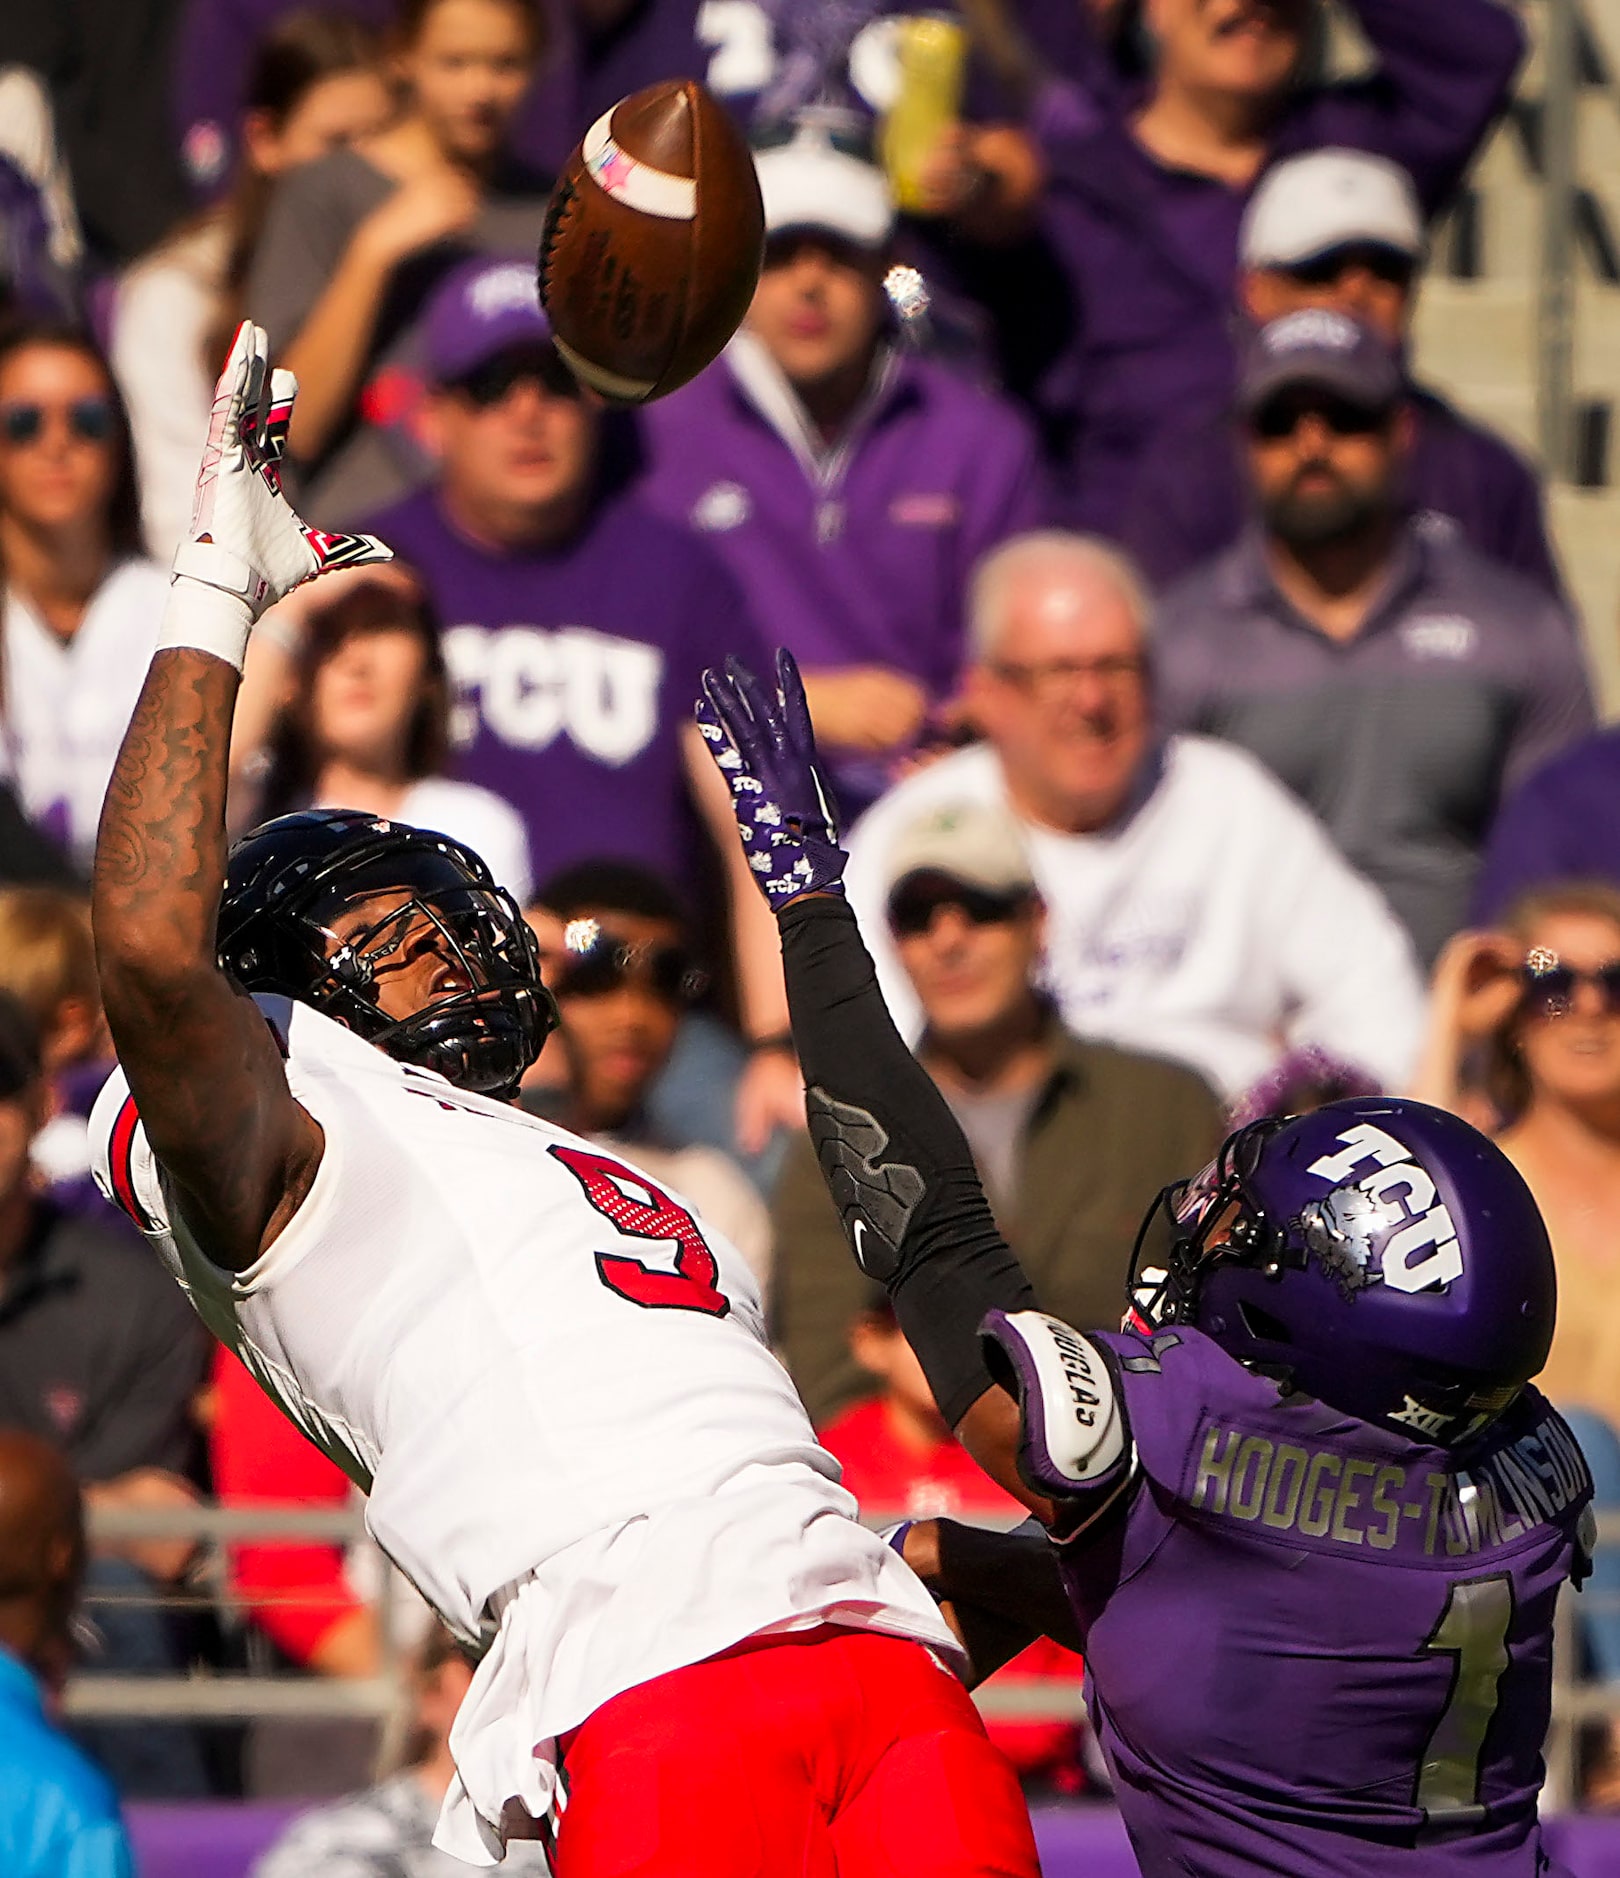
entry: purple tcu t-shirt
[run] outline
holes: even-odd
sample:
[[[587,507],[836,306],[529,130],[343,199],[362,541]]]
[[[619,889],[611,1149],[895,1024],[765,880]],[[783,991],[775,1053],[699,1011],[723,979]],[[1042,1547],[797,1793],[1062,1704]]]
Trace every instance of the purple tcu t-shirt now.
[[[1554,1603],[1576,1563],[1591,1481],[1573,1435],[1539,1393],[1527,1391],[1460,1465],[1455,1455],[1360,1423],[1249,1372],[1198,1331],[1098,1335],[1116,1359],[1143,1477],[1124,1520],[1058,1554],[1085,1642],[1094,1721],[1115,1777],[1117,1797],[1145,1878],[1484,1873],[1527,1878],[1544,1869],[1536,1810],[1549,1708]]]
[[[678,880],[690,865],[692,832],[681,747],[703,670],[734,652],[755,670],[764,670],[763,652],[730,576],[699,541],[625,497],[605,501],[582,533],[560,548],[498,552],[471,542],[454,530],[433,491],[423,491],[365,524],[423,576],[444,625],[444,649],[455,689],[452,729],[457,774],[505,796],[525,819],[536,882],[577,861],[609,857],[632,860]]]

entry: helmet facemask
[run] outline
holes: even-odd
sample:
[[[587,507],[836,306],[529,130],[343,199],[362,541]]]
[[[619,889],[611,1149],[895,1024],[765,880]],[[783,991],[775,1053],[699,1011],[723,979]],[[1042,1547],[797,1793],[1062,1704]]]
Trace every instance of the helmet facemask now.
[[[1215,1157],[1199,1174],[1162,1189],[1139,1229],[1131,1260],[1126,1328],[1149,1332],[1172,1325],[1196,1323],[1200,1292],[1212,1270],[1224,1261],[1252,1265],[1272,1276],[1280,1273],[1291,1252],[1285,1230],[1265,1222],[1250,1202],[1245,1186],[1267,1141],[1284,1124],[1267,1117],[1228,1137]]]
[[[284,991],[330,1016],[398,1060],[437,1072],[459,1088],[504,1099],[511,1097],[557,1020],[555,1006],[541,979],[538,945],[511,895],[495,885],[479,858],[442,837],[381,822],[314,865],[300,864],[276,877],[265,891],[280,946],[273,964],[253,937],[232,947],[224,961],[247,989]],[[453,987],[403,1018],[390,1017],[379,1004],[379,981],[425,941],[453,979]],[[375,916],[356,926],[355,911],[382,900]]]
[[[396,881],[391,887],[345,885],[340,909],[324,921],[317,905],[308,914],[323,929],[333,947],[324,962],[327,974],[342,990],[327,1003],[328,1011],[396,1059],[438,1072],[458,1087],[501,1097],[511,1095],[555,1019],[548,994],[540,987],[538,946],[511,897],[499,888],[459,884],[416,887]],[[420,945],[423,928],[430,929],[432,950],[447,963],[456,986],[409,1016],[392,1020],[379,1007],[377,981],[408,946]],[[398,891],[410,894],[361,927],[339,937],[331,921],[349,908]]]

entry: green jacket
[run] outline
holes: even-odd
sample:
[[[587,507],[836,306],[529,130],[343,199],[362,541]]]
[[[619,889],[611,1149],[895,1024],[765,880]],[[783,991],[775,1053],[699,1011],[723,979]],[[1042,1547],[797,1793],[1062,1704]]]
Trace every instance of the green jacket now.
[[[1019,1154],[1015,1216],[999,1221],[1045,1309],[1081,1328],[1117,1328],[1124,1310],[1126,1282],[1136,1232],[1151,1201],[1164,1185],[1198,1171],[1212,1156],[1224,1132],[1221,1108],[1207,1085],[1187,1067],[1078,1038],[1053,1022],[1054,1064],[1024,1131]],[[773,1336],[817,1426],[874,1385],[848,1353],[849,1324],[870,1299],[871,1285],[853,1261],[807,1136],[799,1136],[786,1157],[773,1199]]]

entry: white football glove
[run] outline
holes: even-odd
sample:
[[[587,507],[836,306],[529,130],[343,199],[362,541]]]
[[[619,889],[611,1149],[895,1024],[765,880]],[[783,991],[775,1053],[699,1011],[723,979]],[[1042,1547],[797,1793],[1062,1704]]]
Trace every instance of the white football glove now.
[[[246,321],[239,329],[215,391],[209,435],[197,481],[189,536],[177,550],[173,568],[174,586],[158,645],[193,647],[213,652],[241,668],[249,630],[261,615],[306,580],[328,569],[388,561],[393,552],[374,536],[328,533],[308,527],[292,508],[282,488],[281,469],[297,382],[288,370],[270,370],[267,334]]]

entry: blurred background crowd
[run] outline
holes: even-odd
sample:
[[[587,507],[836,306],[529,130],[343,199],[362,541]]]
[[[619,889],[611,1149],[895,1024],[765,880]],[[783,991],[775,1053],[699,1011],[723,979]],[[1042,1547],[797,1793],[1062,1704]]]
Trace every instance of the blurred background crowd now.
[[[341,1510],[351,1490],[195,1326],[181,1297],[88,1184],[85,1117],[108,1057],[83,894],[103,791],[151,651],[228,337],[249,313],[301,381],[291,469],[308,520],[381,534],[398,562],[302,589],[254,637],[231,757],[235,827],[308,804],[353,806],[454,834],[530,909],[564,1019],[522,1100],[670,1181],[745,1252],[765,1290],[778,1344],[851,1487],[872,1513],[1012,1514],[949,1439],[891,1316],[848,1261],[807,1144],[775,943],[689,712],[705,664],[795,649],[850,832],[849,889],[896,1014],[968,1135],[999,1219],[1050,1308],[1085,1325],[1117,1321],[1136,1223],[1159,1187],[1204,1161],[1229,1122],[1354,1093],[1400,1090],[1458,1109],[1502,1141],[1546,1213],[1560,1268],[1561,1324],[1543,1386],[1578,1426],[1606,1509],[1620,1499],[1620,732],[1598,727],[1620,666],[1618,529],[1565,485],[1604,481],[1606,404],[1569,395],[1576,279],[1620,280],[1601,198],[1565,183],[1561,235],[1509,162],[1558,180],[1552,68],[1604,108],[1580,147],[1609,152],[1620,6],[1564,0],[972,0],[927,13],[850,0],[61,0],[0,15],[0,1418],[65,1452],[84,1488],[96,1667],[126,1675],[236,1669],[375,1679],[390,1615],[336,1540],[206,1547],[161,1512],[288,1502]],[[768,224],[764,270],[745,327],[706,374],[644,412],[610,411],[578,393],[535,301],[533,259],[554,167],[618,96],[675,73],[705,79],[754,141]],[[126,1796],[329,1791],[357,1764],[343,1730],[101,1722],[80,1730]],[[461,1664],[431,1635],[417,1657],[386,1783],[305,1824],[270,1872],[324,1872],[343,1846],[425,1837]],[[1099,1781],[1072,1720],[1004,1725],[1032,1788],[1078,1794]],[[1620,1686],[1620,1561],[1606,1548],[1579,1645],[1591,1674]],[[0,1455],[0,1581],[12,1522],[49,1501],[49,1467],[21,1437]],[[1583,1797],[1620,1805],[1620,1736],[1588,1739]],[[1079,1665],[1054,1649],[1014,1669],[1072,1692]]]

